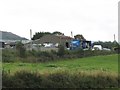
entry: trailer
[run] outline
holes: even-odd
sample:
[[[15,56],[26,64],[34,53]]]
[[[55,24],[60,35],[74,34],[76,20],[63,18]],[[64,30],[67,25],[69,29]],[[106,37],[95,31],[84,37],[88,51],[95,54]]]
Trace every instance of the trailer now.
[[[80,49],[92,49],[93,47],[93,43],[90,41],[84,40],[82,41],[80,40],[75,39],[71,41],[70,44],[70,50],[74,50],[82,48]]]

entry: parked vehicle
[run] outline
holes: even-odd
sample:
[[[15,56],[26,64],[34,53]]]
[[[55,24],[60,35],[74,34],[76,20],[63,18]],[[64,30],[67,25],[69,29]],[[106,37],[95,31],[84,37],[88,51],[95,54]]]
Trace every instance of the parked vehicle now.
[[[53,47],[53,43],[44,43],[44,47]]]
[[[94,45],[92,50],[103,50],[103,47],[100,45]]]
[[[84,50],[87,50],[92,49],[92,42],[90,41],[84,40],[82,41],[80,40],[75,39],[71,41],[70,48],[71,50],[75,50],[80,48]]]
[[[103,48],[103,50],[107,51],[111,51],[111,49],[107,48]]]

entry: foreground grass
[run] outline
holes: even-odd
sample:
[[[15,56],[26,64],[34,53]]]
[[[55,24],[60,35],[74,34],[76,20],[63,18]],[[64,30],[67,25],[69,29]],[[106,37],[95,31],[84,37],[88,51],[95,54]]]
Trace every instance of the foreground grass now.
[[[47,73],[52,73],[60,71],[63,71],[74,72],[72,73],[77,72],[85,72],[89,73],[102,72],[100,71],[104,72],[116,74],[118,73],[118,56],[116,53],[115,55],[99,56],[90,57],[84,58],[75,59],[67,60],[61,60],[52,62],[42,63],[22,63],[18,62],[14,63],[3,63],[3,66],[2,64],[4,71],[10,72],[8,73],[13,74],[17,71],[26,70],[24,71],[38,72],[42,74]]]

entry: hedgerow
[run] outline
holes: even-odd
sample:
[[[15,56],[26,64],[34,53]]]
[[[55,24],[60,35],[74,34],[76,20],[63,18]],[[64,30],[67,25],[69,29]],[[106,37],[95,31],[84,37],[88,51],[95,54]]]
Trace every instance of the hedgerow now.
[[[104,72],[94,73],[95,74],[79,73],[70,73],[66,71],[46,74],[41,74],[37,72],[20,71],[18,73],[17,71],[14,75],[10,75],[7,73],[3,73],[2,82],[3,80],[3,88],[85,88],[89,89],[96,88],[118,88],[118,76],[116,75],[109,74]]]
[[[45,62],[58,60],[65,59],[80,58],[93,56],[104,55],[116,54],[116,52],[112,51],[106,51],[94,50],[96,51],[88,50],[85,51],[81,49],[70,51],[72,50],[64,50],[65,49],[61,47],[58,52],[53,51],[49,52],[43,51],[36,51],[34,50],[30,51],[26,51],[26,57],[22,57],[22,58],[20,57],[16,54],[16,50],[8,50],[4,49],[2,53],[2,61],[5,62],[14,62],[18,61],[25,62]],[[62,50],[60,50],[61,48]]]

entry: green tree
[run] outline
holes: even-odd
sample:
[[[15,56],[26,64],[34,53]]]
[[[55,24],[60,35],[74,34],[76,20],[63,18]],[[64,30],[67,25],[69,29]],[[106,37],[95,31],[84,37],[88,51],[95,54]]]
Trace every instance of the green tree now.
[[[32,40],[34,40],[39,39],[45,35],[52,34],[49,32],[37,32],[36,34],[35,32],[35,36],[34,34]]]
[[[39,39],[45,35],[53,34],[56,35],[56,34],[60,35],[64,35],[64,34],[58,31],[56,31],[52,33],[48,32],[39,32],[35,33],[35,36],[34,34],[32,40],[34,40]]]
[[[102,45],[103,48],[107,48],[112,49],[117,46],[118,46],[118,43],[116,42],[107,41],[105,42],[100,41],[98,42],[94,42],[94,45]]]
[[[56,31],[51,34],[58,35],[65,35],[61,32],[57,31]]]
[[[112,44],[113,49],[115,47],[119,47],[119,45],[117,41],[114,41]]]
[[[76,39],[83,40],[87,40],[83,37],[83,35],[78,34],[73,37]]]

